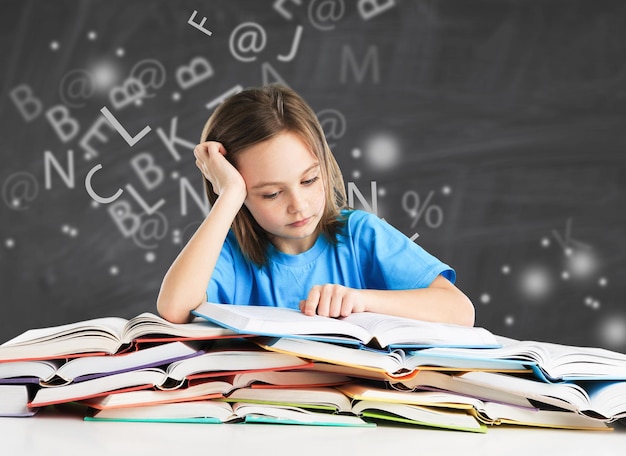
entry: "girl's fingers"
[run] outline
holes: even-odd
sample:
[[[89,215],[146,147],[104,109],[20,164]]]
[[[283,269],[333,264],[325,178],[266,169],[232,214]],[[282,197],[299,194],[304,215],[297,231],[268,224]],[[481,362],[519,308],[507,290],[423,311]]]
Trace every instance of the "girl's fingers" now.
[[[333,297],[331,292],[329,293],[328,287],[321,287],[319,295],[319,300],[317,304],[317,314],[323,316],[330,316],[330,309]]]
[[[221,155],[225,156],[227,152],[223,145],[221,143],[213,142],[212,144],[218,145],[217,146],[217,153],[218,151]]]
[[[300,306],[301,311],[307,315],[316,315],[334,317],[334,318],[348,315],[352,312],[353,304],[350,299],[346,296],[345,288],[341,286],[332,284],[318,285],[311,288],[306,300],[301,301]]]
[[[320,286],[314,286],[309,292],[306,300],[301,301],[301,306],[300,304],[301,312],[310,316],[317,314],[317,309],[320,296]]]
[[[193,151],[195,158],[206,162],[210,160],[212,155],[219,154],[223,156],[226,156],[226,151],[222,144],[214,141],[210,141],[196,145]]]

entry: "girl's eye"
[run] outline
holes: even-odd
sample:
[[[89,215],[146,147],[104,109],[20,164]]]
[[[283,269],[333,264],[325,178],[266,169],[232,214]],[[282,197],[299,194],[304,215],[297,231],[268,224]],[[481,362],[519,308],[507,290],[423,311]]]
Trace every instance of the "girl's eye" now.
[[[304,185],[310,185],[316,182],[319,178],[319,176],[317,176],[310,179],[306,180],[301,183]]]
[[[277,198],[279,194],[279,192],[274,192],[276,193],[262,195],[263,199],[267,199],[270,200]]]

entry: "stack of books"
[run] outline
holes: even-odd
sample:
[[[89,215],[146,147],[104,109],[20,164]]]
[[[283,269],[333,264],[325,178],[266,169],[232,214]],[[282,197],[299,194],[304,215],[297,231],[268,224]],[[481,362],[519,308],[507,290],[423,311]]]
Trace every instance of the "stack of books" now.
[[[81,403],[85,421],[144,421],[214,423],[264,423],[370,427],[398,423],[472,432],[485,432],[490,428],[505,425],[609,431],[626,416],[626,355],[598,348],[576,347],[533,341],[519,341],[497,336],[485,329],[419,321],[370,313],[360,313],[337,319],[318,316],[307,316],[290,309],[205,303],[195,310],[193,322],[176,325],[148,312],[131,319],[108,317],[52,327],[29,330],[0,346],[0,416],[34,416],[42,407],[54,412],[56,406],[67,403]]]

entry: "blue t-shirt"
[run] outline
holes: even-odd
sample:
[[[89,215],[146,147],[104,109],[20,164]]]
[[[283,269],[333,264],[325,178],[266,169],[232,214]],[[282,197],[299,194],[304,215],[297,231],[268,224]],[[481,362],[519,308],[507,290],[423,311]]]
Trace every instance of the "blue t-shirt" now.
[[[331,283],[359,289],[399,290],[404,289],[426,288],[440,274],[454,283],[456,277],[455,271],[409,239],[402,233],[375,215],[361,210],[344,212],[348,217],[338,237],[338,243],[332,244],[321,234],[310,249],[297,255],[282,253],[270,244],[268,255],[268,263],[261,267],[247,260],[241,251],[232,230],[227,236],[207,289],[207,300],[216,303],[287,307],[297,309],[301,300],[305,299],[313,286]]]

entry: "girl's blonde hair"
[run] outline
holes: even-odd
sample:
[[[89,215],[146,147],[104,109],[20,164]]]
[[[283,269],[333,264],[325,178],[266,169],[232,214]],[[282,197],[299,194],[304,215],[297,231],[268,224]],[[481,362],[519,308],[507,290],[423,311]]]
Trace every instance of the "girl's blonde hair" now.
[[[202,132],[201,142],[214,141],[221,142],[227,152],[226,157],[236,168],[239,153],[249,147],[272,138],[280,133],[289,132],[299,135],[319,162],[326,195],[325,211],[320,222],[320,231],[332,242],[337,242],[337,234],[344,222],[340,211],[346,207],[346,196],[343,179],[340,169],[328,145],[322,128],[314,112],[301,96],[291,89],[277,84],[272,84],[258,88],[248,88],[228,98],[215,110],[206,123]],[[258,265],[264,265],[267,260],[267,248],[270,242],[268,235],[258,224],[244,204],[234,219],[232,229],[245,256]],[[211,205],[215,203],[217,197],[209,181],[204,177],[205,190]]]

